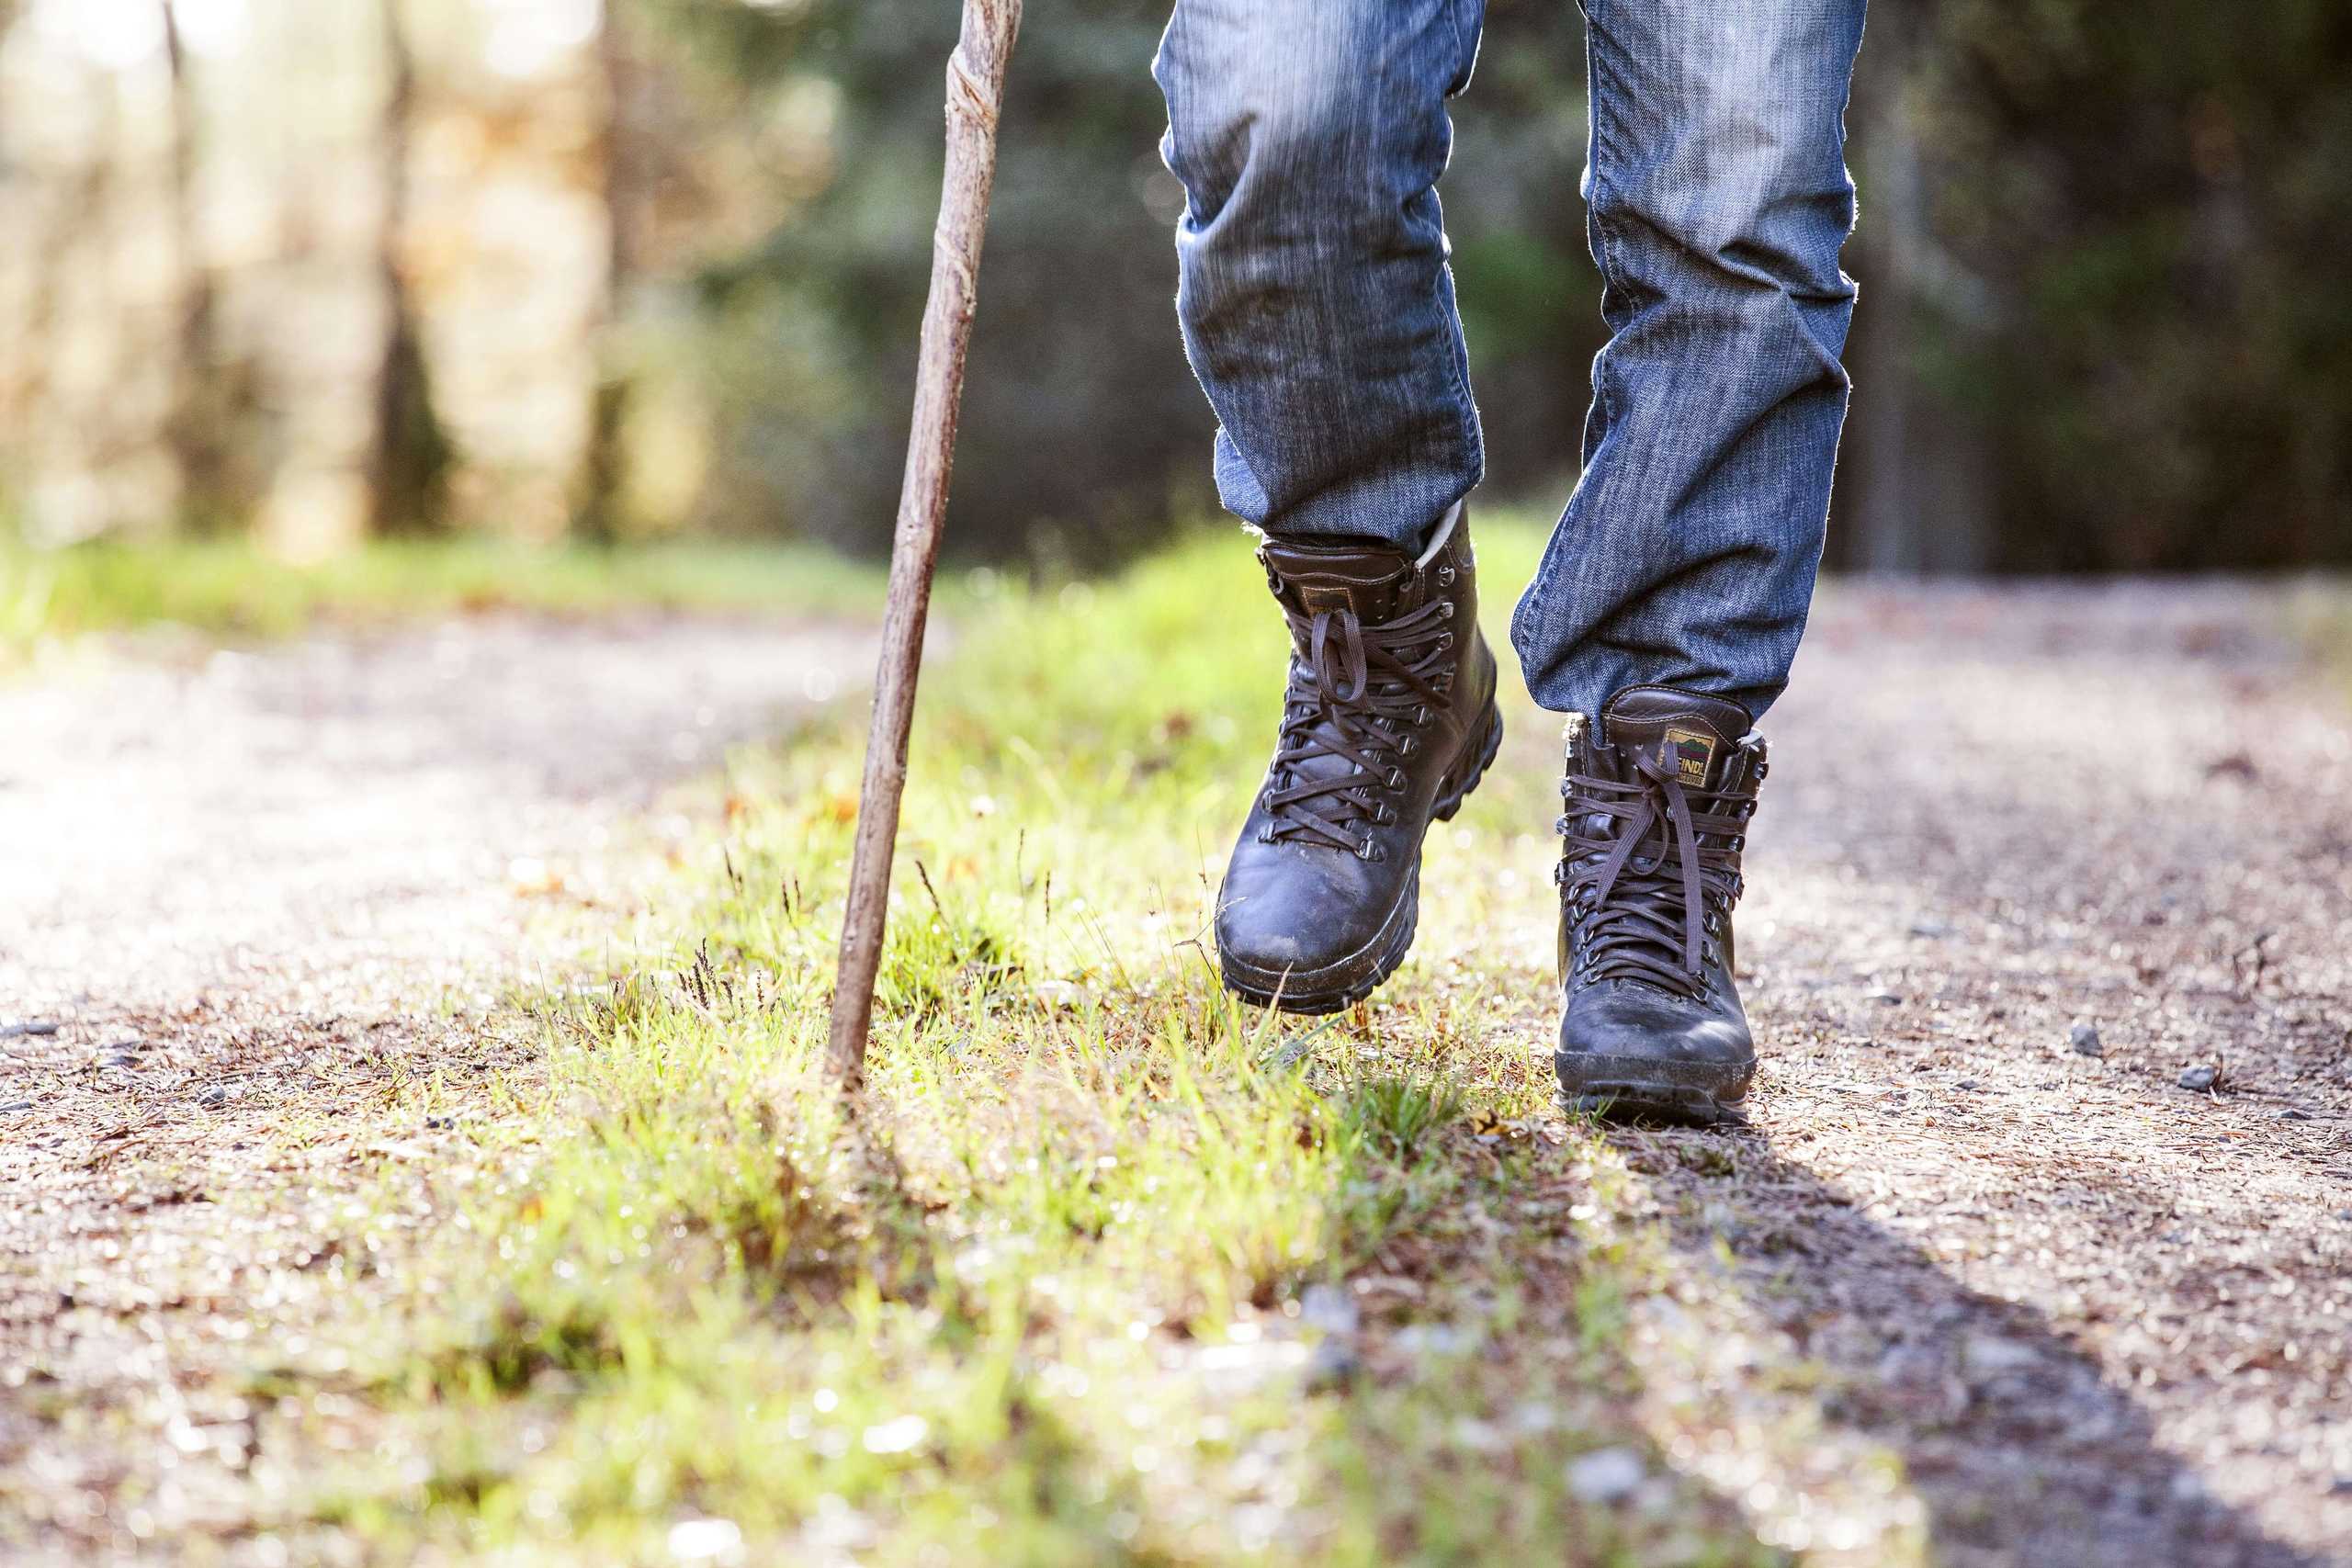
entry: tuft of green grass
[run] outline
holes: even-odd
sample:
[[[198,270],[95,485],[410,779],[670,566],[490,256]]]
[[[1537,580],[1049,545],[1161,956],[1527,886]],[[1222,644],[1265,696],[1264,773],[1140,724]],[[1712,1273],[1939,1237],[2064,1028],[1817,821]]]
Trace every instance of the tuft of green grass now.
[[[175,539],[152,543],[96,542],[40,551],[0,538],[0,663],[23,660],[41,645],[96,633],[171,625],[229,638],[262,640],[295,635],[322,622],[368,623],[404,617],[513,608],[555,614],[594,614],[633,609],[860,614],[879,606],[881,573],[811,547],[682,541],[601,549],[571,545],[544,547],[476,536],[430,541],[379,541],[316,561],[291,562],[246,539]]]
[[[751,1562],[1747,1564],[1776,1561],[1731,1505],[1678,1470],[1629,1416],[1628,1302],[1659,1283],[1659,1245],[1591,1218],[1623,1172],[1604,1143],[1549,1111],[1547,987],[1554,731],[1526,710],[1494,781],[1430,847],[1435,864],[1477,856],[1480,876],[1433,876],[1418,953],[1374,1006],[1314,1022],[1250,1010],[1221,990],[1205,948],[1216,876],[1276,723],[1283,636],[1239,542],[1203,535],[1102,583],[967,585],[952,640],[926,675],[865,1096],[854,1125],[820,1076],[826,1017],[863,739],[851,716],[736,760],[705,844],[634,931],[607,987],[528,997],[544,1070],[483,1133],[481,1178],[435,1190],[438,1241],[390,1273],[392,1293],[351,1336],[344,1385],[375,1416],[375,1440],[315,1471],[297,1512],[391,1557],[660,1562],[707,1522]],[[1648,1478],[1634,1495],[1580,1497],[1572,1461],[1603,1446],[1637,1454]],[[1481,525],[1496,581],[1524,571],[1537,530]],[[279,1410],[301,1410],[282,1374],[268,1385]]]

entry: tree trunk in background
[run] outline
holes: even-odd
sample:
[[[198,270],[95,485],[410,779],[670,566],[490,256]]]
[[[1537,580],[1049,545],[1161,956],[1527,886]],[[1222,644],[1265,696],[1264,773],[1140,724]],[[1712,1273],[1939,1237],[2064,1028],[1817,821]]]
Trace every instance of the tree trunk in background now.
[[[598,310],[591,325],[598,370],[580,479],[573,530],[580,538],[601,546],[614,543],[620,536],[625,460],[622,439],[632,385],[616,342],[639,268],[636,240],[641,177],[634,114],[638,83],[631,43],[628,0],[605,0],[598,51],[605,114],[600,152],[608,233],[605,277]]]
[[[204,243],[198,180],[200,159],[200,116],[177,16],[177,0],[161,0],[171,88],[170,216],[178,276],[173,391],[165,434],[180,479],[182,522],[208,533],[232,522],[228,419],[220,379],[224,371],[218,350],[218,290]]]
[[[1864,101],[1865,230],[1858,235],[1863,298],[1859,303],[1850,362],[1856,388],[1848,440],[1851,449],[1841,565],[1871,573],[1917,570],[1919,553],[1906,474],[1913,404],[1911,377],[1904,359],[1914,305],[1909,276],[1910,254],[1919,220],[1918,150],[1903,105],[1905,30],[1886,6],[1873,21],[1871,51],[1883,69],[1856,93]]]
[[[376,254],[385,310],[385,336],[375,392],[374,430],[368,471],[369,531],[376,536],[432,533],[445,526],[445,489],[452,452],[434,409],[428,369],[416,324],[404,254],[411,194],[410,166],[416,94],[415,65],[399,0],[379,0],[388,85],[379,134],[384,197]]]
[[[1983,325],[1984,290],[1939,247],[1931,223],[1929,174],[1908,90],[1922,36],[1916,14],[1890,5],[1874,12],[1855,94],[1862,180],[1862,224],[1855,246],[1862,293],[1848,359],[1857,387],[1845,452],[1832,564],[1843,570],[1908,574],[1980,572],[1989,565],[1993,525],[1986,476],[1991,470],[1982,424],[1922,379],[1913,355],[1930,318],[1946,332],[1968,332]]]

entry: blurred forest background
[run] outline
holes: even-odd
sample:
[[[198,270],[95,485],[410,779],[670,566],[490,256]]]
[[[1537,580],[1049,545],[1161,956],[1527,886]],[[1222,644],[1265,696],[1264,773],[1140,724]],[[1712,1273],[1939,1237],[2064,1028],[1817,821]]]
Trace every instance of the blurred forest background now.
[[[956,0],[0,0],[0,533],[31,544],[246,533],[299,557],[390,534],[629,539],[692,533],[884,547],[898,482],[940,153],[940,84]],[[1877,0],[1850,122],[1864,223],[1848,262],[1865,289],[1850,360],[1860,391],[1840,479],[1834,565],[1933,570],[2184,570],[2352,562],[2352,8],[2341,0]],[[1164,112],[1146,71],[1169,0],[1030,0],[987,260],[952,537],[959,553],[1097,566],[1207,512],[1208,418],[1176,343],[1170,231],[1182,195],[1156,157]],[[1600,326],[1577,184],[1584,152],[1580,22],[1571,0],[1496,0],[1444,195],[1491,451],[1491,491],[1554,506],[1566,499]]]

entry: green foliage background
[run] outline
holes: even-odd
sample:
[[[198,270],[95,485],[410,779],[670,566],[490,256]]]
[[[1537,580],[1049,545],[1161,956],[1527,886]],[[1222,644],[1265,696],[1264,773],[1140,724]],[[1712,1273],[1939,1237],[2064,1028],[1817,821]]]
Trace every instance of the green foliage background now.
[[[2087,0],[1883,0],[1874,10],[1852,122],[1865,218],[1849,263],[1866,290],[1853,361],[1908,382],[1922,409],[1892,445],[1858,424],[1848,466],[1897,475],[1939,462],[1967,473],[1982,538],[1955,564],[2021,570],[2260,567],[2352,559],[2352,7],[2324,0],[2105,6]],[[1171,189],[1155,154],[1165,115],[1147,71],[1167,0],[1032,0],[1013,81],[956,492],[957,548],[1100,562],[1212,504],[1205,479],[1210,419],[1183,364],[1172,318]],[[746,83],[824,78],[839,92],[838,165],[827,186],[760,247],[716,261],[699,285],[730,384],[726,475],[742,502],[810,535],[870,550],[885,539],[899,470],[938,164],[940,73],[956,17],[946,0],[823,0],[772,11],[698,0],[673,8],[675,35]],[[1443,186],[1497,491],[1564,499],[1600,331],[1577,186],[1584,148],[1581,18],[1568,0],[1493,0],[1478,78],[1457,107],[1457,159]],[[1881,166],[1900,152],[1922,171],[1914,210],[1883,211]],[[1939,526],[1932,497],[1876,525],[1917,532]],[[1868,493],[1849,479],[1839,502],[1849,522]],[[1832,561],[1855,558],[1843,528]]]

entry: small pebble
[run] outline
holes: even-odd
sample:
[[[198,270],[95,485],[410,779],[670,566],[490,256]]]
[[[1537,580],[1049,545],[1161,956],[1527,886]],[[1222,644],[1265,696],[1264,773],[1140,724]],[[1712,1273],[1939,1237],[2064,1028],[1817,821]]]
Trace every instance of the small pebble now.
[[[2075,1054],[2095,1058],[2103,1057],[2103,1045],[2099,1032],[2094,1025],[2088,1022],[2077,1022],[2071,1028],[2069,1039],[2071,1048]]]
[[[1300,1317],[1304,1324],[1328,1334],[1353,1334],[1360,1326],[1360,1314],[1354,1299],[1344,1288],[1328,1284],[1316,1284],[1308,1286],[1300,1298]]]
[[[0,1027],[0,1038],[21,1036],[51,1036],[60,1032],[60,1023],[54,1021],[28,1021]]]
[[[21,1100],[0,1106],[0,1114],[15,1114],[29,1111],[35,1108],[35,1102],[30,1100]]]
[[[2280,1110],[2277,1114],[2277,1119],[2284,1121],[2307,1121],[2312,1119],[2310,1112],[2298,1108],[2290,1107]]]
[[[1881,990],[1870,994],[1867,999],[1879,1004],[1890,1006],[1901,1004],[1903,998],[1899,994],[1885,990]]]
[[[1646,1477],[1646,1469],[1639,1456],[1626,1448],[1609,1448],[1589,1452],[1569,1462],[1565,1476],[1570,1491],[1583,1501],[1602,1504],[1621,1502],[1636,1491]]]
[[[2219,1077],[2218,1069],[2211,1065],[2199,1064],[2185,1069],[2179,1076],[2177,1081],[2179,1088],[2199,1093],[2212,1089]]]
[[[1959,1081],[1956,1087],[1963,1090],[1979,1090],[1983,1086],[1980,1080],[1973,1078],[1967,1078]]]
[[[101,1068],[129,1068],[137,1066],[136,1053],[121,1049],[112,1049],[99,1056],[98,1065]]]
[[[209,1109],[218,1109],[227,1104],[231,1097],[229,1089],[224,1085],[217,1083],[209,1085],[198,1093],[197,1100],[199,1106]]]

